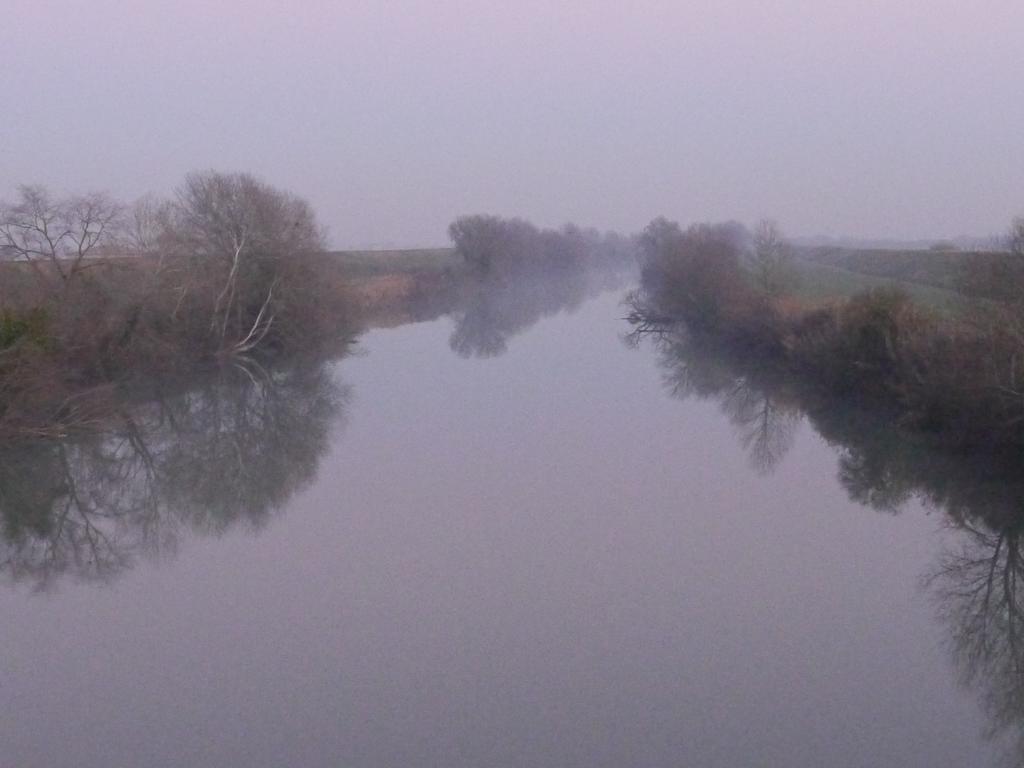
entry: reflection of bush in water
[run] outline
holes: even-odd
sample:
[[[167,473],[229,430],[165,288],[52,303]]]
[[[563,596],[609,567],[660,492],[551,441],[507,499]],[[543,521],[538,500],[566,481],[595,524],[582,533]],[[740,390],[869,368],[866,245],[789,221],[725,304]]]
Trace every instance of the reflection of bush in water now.
[[[510,339],[526,331],[540,320],[563,311],[574,312],[586,300],[617,283],[612,273],[570,272],[508,281],[478,281],[469,285],[460,301],[460,307],[453,315],[455,325],[449,341],[450,348],[461,357],[487,358],[500,356],[506,352]]]
[[[905,502],[915,497],[936,508],[945,510],[955,522],[980,521],[991,527],[1000,527],[1018,520],[1024,512],[1024,475],[1019,457],[1010,452],[979,457],[944,450],[940,440],[898,429],[892,412],[863,405],[793,375],[769,359],[716,342],[714,337],[689,331],[683,324],[650,324],[634,312],[628,343],[637,343],[647,338],[656,348],[666,390],[676,398],[696,397],[716,401],[738,427],[755,426],[763,430],[792,429],[791,422],[804,417],[839,454],[839,479],[853,500],[879,510],[898,511]],[[791,440],[766,435],[761,441],[785,449]],[[740,432],[750,445],[749,432]]]
[[[61,575],[104,580],[131,566],[138,556],[173,551],[183,532],[219,533],[239,523],[258,528],[298,490],[314,477],[320,456],[326,451],[330,428],[344,404],[348,392],[334,381],[325,365],[313,364],[277,371],[223,369],[176,390],[153,393],[152,399],[123,409],[116,429],[80,438],[7,444],[0,448],[0,516],[3,538],[0,544],[0,565],[11,578],[32,580],[42,588]]]
[[[1024,585],[1024,477],[1018,456],[972,457],[947,452],[920,436],[913,438],[894,428],[891,414],[860,407],[790,375],[778,367],[687,331],[683,326],[651,323],[634,313],[631,343],[646,338],[655,344],[666,390],[677,398],[695,397],[716,401],[736,427],[754,465],[764,472],[776,465],[791,444],[793,427],[804,417],[839,455],[838,478],[852,500],[878,510],[897,514],[914,497],[946,514],[949,526],[960,534],[957,546],[943,553],[925,580],[940,617],[949,628],[948,643],[962,683],[977,695],[989,719],[989,737],[1009,742],[1011,764],[1019,764],[1024,756],[1024,596],[1019,589]]]

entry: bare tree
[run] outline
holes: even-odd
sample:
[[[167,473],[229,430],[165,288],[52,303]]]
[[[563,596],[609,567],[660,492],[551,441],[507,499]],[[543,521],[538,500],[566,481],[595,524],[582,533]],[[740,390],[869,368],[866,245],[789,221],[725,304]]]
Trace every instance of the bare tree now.
[[[41,278],[56,276],[67,286],[77,274],[88,266],[87,259],[105,247],[116,244],[121,225],[122,207],[103,192],[56,199],[42,186],[20,186],[17,203],[0,203],[0,258],[28,262]]]
[[[247,174],[205,173],[189,174],[170,211],[166,212],[165,243],[174,243],[173,249],[189,261],[194,272],[213,282],[215,291],[210,322],[210,331],[224,348],[246,351],[261,343],[275,321],[275,289],[298,258],[323,249],[324,235],[309,204],[304,200],[270,186]]]
[[[1016,256],[1024,257],[1024,216],[1014,218],[1007,237],[1008,250]]]
[[[751,267],[756,284],[767,296],[776,297],[792,284],[794,278],[792,263],[792,249],[785,239],[777,223],[768,219],[762,219],[755,226],[753,236],[753,248],[750,255]]]
[[[146,195],[134,202],[124,214],[123,237],[125,248],[134,255],[149,256],[162,256],[167,252],[169,244],[167,240],[171,228],[170,224],[173,214],[173,203],[152,195]]]

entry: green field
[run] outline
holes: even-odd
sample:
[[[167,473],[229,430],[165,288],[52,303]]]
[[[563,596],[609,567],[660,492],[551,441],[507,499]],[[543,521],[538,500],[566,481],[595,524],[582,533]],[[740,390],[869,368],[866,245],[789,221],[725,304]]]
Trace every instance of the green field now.
[[[966,261],[980,254],[972,251],[936,250],[864,249],[820,247],[800,249],[797,254],[806,261],[868,275],[914,284],[928,285],[945,290],[956,290]]]
[[[946,311],[953,311],[962,299],[956,291],[910,280],[874,275],[840,267],[817,263],[800,258],[795,263],[798,280],[794,293],[801,298],[814,299],[847,298],[859,292],[876,288],[900,288],[922,304]]]

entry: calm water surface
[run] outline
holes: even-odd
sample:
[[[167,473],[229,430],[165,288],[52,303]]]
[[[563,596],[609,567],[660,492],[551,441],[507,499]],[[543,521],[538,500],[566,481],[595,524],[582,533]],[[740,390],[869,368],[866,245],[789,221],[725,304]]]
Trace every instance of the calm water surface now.
[[[797,410],[729,390],[728,376],[708,391],[651,345],[627,348],[620,292],[607,292],[571,312],[547,316],[517,335],[474,345],[450,318],[370,332],[358,344],[363,354],[238,395],[215,385],[139,411],[143,436],[39,455],[6,469],[4,506],[28,510],[25,521],[8,511],[0,590],[0,766],[16,768],[147,766],[780,766],[982,766],[996,764],[1010,744],[1006,731],[987,736],[1002,716],[1013,734],[1017,722],[982,673],[971,678],[963,650],[965,620],[948,554],[975,540],[907,492],[892,504],[851,501],[849,468]],[[1005,607],[992,607],[995,644]],[[706,397],[681,398],[688,386]]]

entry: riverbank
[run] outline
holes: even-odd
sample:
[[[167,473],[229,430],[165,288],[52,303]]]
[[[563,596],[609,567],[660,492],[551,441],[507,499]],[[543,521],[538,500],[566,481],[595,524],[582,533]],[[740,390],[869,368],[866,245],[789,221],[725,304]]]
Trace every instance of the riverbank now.
[[[127,389],[147,389],[150,381],[217,366],[254,364],[267,369],[288,368],[293,360],[330,360],[345,355],[350,343],[365,330],[428,321],[450,313],[455,317],[460,355],[491,355],[503,347],[504,341],[540,316],[576,301],[633,262],[631,253],[621,249],[608,258],[605,237],[571,228],[542,232],[520,222],[480,216],[463,224],[468,233],[479,223],[501,241],[488,245],[486,236],[463,248],[390,251],[305,251],[283,259],[270,253],[266,269],[258,263],[240,275],[237,291],[248,296],[226,309],[236,293],[234,267],[218,275],[219,280],[203,279],[208,259],[196,257],[193,249],[159,249],[130,256],[97,256],[77,264],[74,280],[63,280],[51,265],[23,261],[0,263],[0,437],[42,437],[100,428]],[[494,263],[472,265],[466,254],[477,254],[483,248]]]
[[[451,310],[461,287],[471,279],[469,273],[454,249],[425,248],[396,251],[332,251],[324,254],[325,273],[331,276],[335,291],[342,295],[363,327],[394,327],[407,323],[432,319]]]
[[[810,299],[791,290],[764,291],[746,268],[744,250],[731,228],[700,224],[685,231],[662,222],[645,236],[645,254],[640,290],[633,296],[631,319],[638,333],[659,333],[684,327],[687,333],[782,368],[837,396],[868,403],[891,415],[900,428],[928,433],[954,451],[1017,452],[1024,444],[1024,393],[1017,373],[1024,355],[1020,308],[1010,303],[972,299],[957,313],[945,312],[914,299],[909,293],[896,287],[871,288],[840,299]]]
[[[226,353],[210,342],[209,324],[199,325],[181,309],[189,295],[168,285],[174,272],[158,257],[92,257],[71,285],[62,285],[47,266],[14,261],[0,264],[0,437],[37,437],[98,428],[116,408],[126,389],[150,388],[149,380],[180,376],[185,372],[231,363],[240,354],[270,368],[293,358],[329,359],[343,355],[352,339],[367,328],[398,325],[438,316],[451,308],[460,283],[465,280],[451,252],[434,249],[381,255],[380,260],[364,252],[329,252],[303,257],[302,270],[274,290],[292,289],[276,320],[295,322],[280,336],[263,335],[263,344]]]

